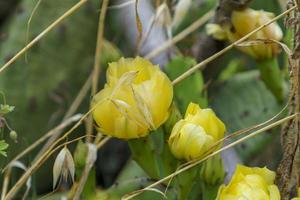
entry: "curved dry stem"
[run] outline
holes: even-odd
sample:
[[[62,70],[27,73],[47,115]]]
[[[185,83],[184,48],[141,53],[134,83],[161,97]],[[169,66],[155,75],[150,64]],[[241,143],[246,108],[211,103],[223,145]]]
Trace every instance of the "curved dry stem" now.
[[[97,149],[99,149],[111,139],[113,137],[108,136],[99,141],[96,145]]]
[[[27,23],[26,36],[26,43],[28,43],[29,39],[29,32],[32,19],[35,13],[39,6],[42,1],[43,0],[38,0],[38,1],[34,7],[31,13]],[[28,61],[27,50],[25,53],[25,63],[29,62]]]
[[[298,113],[286,117],[273,123],[258,130],[253,132],[248,135],[233,142],[227,145],[222,148],[211,153],[203,158],[195,160],[193,162],[177,171],[154,183],[146,187],[139,192],[132,195],[128,196],[125,198],[122,199],[124,200],[128,200],[139,195],[144,191],[150,188],[152,188],[160,184],[189,169],[199,164],[215,155],[236,145],[253,137],[259,134],[275,127],[296,117],[299,113]]]
[[[190,34],[195,31],[204,24],[214,15],[214,11],[212,10],[211,10],[204,15],[189,26],[181,32],[175,36],[171,39],[162,44],[160,47],[155,49],[145,56],[145,58],[149,59],[153,58],[170,47],[183,39]]]
[[[61,148],[62,148],[67,145],[75,142],[87,137],[96,137],[92,135],[84,135],[79,137],[78,137],[74,139],[63,143],[54,148],[49,154],[51,154],[51,155],[55,152]]]
[[[51,24],[43,31],[37,36],[29,43],[14,56],[6,63],[0,68],[0,74],[13,63],[28,50],[34,45],[50,31],[62,22],[64,19],[72,14],[84,4],[89,0],[82,0],[80,1],[67,11],[61,16]]]
[[[68,118],[75,113],[78,108],[86,96],[91,86],[92,80],[92,74],[91,74],[86,81],[80,90],[78,94],[75,98],[65,115],[63,119],[64,120]],[[35,160],[46,151],[53,142],[60,136],[61,132],[61,130],[58,130],[57,132],[52,135],[46,143],[39,152],[35,158]]]
[[[195,72],[200,69],[202,69],[209,63],[222,55],[233,48],[233,47],[246,40],[251,36],[262,29],[279,19],[281,18],[292,11],[297,8],[297,6],[293,6],[284,12],[278,15],[271,20],[252,31],[246,35],[235,42],[226,47],[220,51],[204,60],[191,68],[179,76],[174,80],[172,82],[173,85],[175,85],[189,76]]]
[[[109,0],[103,0],[102,3],[101,11],[100,12],[98,26],[97,39],[95,55],[94,60],[94,67],[93,72],[92,89],[91,94],[93,97],[96,93],[98,89],[98,85],[100,70],[101,50],[102,50],[103,42],[104,29],[106,13],[109,2]],[[88,134],[92,134],[93,132],[93,121],[92,116],[89,116],[87,119],[88,121],[86,133]],[[91,138],[87,137],[87,141],[91,142]]]
[[[2,189],[1,196],[1,200],[4,200],[9,184],[9,182],[11,174],[11,168],[8,168],[8,169],[5,173],[4,175]]]
[[[109,2],[109,0],[103,0],[101,9],[99,17],[98,27],[97,38],[96,48],[94,60],[93,82],[92,87],[92,96],[95,95],[98,89],[98,84],[100,69],[100,65],[101,53],[103,42],[104,29],[104,25],[106,14],[107,9]]]
[[[3,172],[8,169],[8,168],[11,164],[12,163],[21,158],[30,152],[36,147],[39,145],[49,137],[68,126],[72,123],[77,121],[80,119],[81,115],[77,114],[72,117],[68,119],[67,119],[57,126],[49,131],[24,150],[14,158],[3,168],[2,172]]]
[[[5,200],[11,200],[18,191],[24,184],[29,177],[49,158],[51,154],[50,154],[57,144],[68,137],[74,130],[78,128],[85,119],[99,104],[103,102],[104,101],[99,101],[97,104],[81,117],[81,119],[68,131],[61,137],[52,144],[43,155],[36,160],[32,165],[20,178],[10,190],[5,198]]]

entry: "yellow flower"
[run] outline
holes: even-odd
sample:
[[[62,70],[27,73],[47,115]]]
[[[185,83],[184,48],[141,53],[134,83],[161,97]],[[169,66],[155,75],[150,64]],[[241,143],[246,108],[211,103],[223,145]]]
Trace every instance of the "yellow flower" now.
[[[110,63],[106,74],[107,82],[103,90],[102,90],[94,96],[92,103],[92,107],[96,106],[93,112],[93,117],[100,131],[107,135],[113,136],[119,138],[128,139],[146,136],[150,131],[156,129],[165,122],[168,117],[169,111],[173,96],[173,90],[171,82],[165,74],[160,70],[158,66],[152,65],[148,60],[138,57],[134,59],[130,58],[122,58],[117,62]]]
[[[231,25],[225,24],[221,27],[215,24],[208,24],[206,28],[207,33],[217,39],[222,40],[227,39],[232,43],[238,40],[246,35],[255,29],[268,22],[273,18],[275,14],[261,10],[258,11],[248,8],[240,11],[233,11],[231,18]],[[248,46],[239,47],[237,48],[256,59],[267,59],[272,57],[280,52],[280,48],[277,44],[273,43],[265,44],[255,44]],[[275,22],[255,33],[250,36],[249,40],[268,39],[278,41],[282,39],[283,35],[282,31],[279,25]]]
[[[295,197],[291,200],[300,200],[300,186],[298,189],[298,197]]]
[[[259,200],[280,200],[280,194],[278,189],[276,185],[274,184],[275,174],[274,172],[269,170],[265,167],[266,168],[258,168],[256,167],[252,168],[240,165],[238,165],[236,170],[230,182],[227,186],[223,185],[219,188],[218,196],[217,196],[216,200],[236,200],[240,199]]]
[[[176,158],[180,159],[191,160],[199,157],[205,153],[219,140],[224,137],[225,130],[225,126],[223,123],[215,114],[211,109],[201,109],[198,104],[190,103],[187,109],[184,119],[177,122],[174,126],[172,131],[168,142],[171,151]]]

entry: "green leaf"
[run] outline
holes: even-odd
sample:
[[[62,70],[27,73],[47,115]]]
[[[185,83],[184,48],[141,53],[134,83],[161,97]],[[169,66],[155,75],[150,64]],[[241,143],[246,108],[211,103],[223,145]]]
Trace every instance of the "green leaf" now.
[[[235,131],[243,129],[263,122],[269,119],[279,112],[283,107],[283,105],[278,104],[275,97],[272,94],[266,87],[264,83],[259,79],[260,75],[258,70],[254,70],[237,74],[225,82],[221,82],[217,87],[211,89],[211,104],[216,113],[225,123],[228,133],[232,133]],[[253,156],[263,156],[263,153],[267,147],[268,143],[276,137],[276,134],[262,134],[248,141],[246,141],[241,144],[237,145],[237,151],[242,157],[245,162],[250,161]],[[274,129],[272,132],[278,130]]]
[[[181,112],[184,113],[187,107],[190,102],[198,103],[201,107],[207,107],[207,102],[206,93],[204,90],[204,83],[203,79],[202,74],[199,70],[192,75],[187,78],[174,86],[174,90],[175,100],[177,103]],[[166,71],[169,76],[173,80],[186,71],[196,64],[196,60],[190,57],[186,57],[178,56],[171,60],[166,66]]]
[[[7,155],[6,151],[4,151],[8,148],[9,144],[7,144],[4,140],[0,140],[0,154],[6,157]]]

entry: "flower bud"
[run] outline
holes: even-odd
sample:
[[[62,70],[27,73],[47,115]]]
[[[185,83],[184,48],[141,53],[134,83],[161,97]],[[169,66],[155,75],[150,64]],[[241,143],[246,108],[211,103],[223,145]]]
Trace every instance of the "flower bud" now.
[[[10,138],[15,142],[17,142],[17,140],[18,136],[16,131],[12,130],[11,130],[9,134]]]
[[[93,112],[93,117],[100,131],[107,135],[125,139],[137,138],[145,136],[152,130],[156,129],[165,122],[169,114],[169,110],[173,96],[173,90],[171,82],[165,74],[161,71],[159,67],[151,64],[148,60],[138,57],[134,59],[130,58],[122,58],[117,62],[110,63],[106,74],[107,82],[103,90],[102,90],[94,96],[92,103],[92,107],[96,106]]]
[[[200,172],[201,180],[206,181],[204,182],[210,185],[213,185],[224,182],[223,181],[225,176],[224,166],[223,165],[223,161],[220,155],[221,154],[218,154],[212,157],[207,160],[202,164]]]
[[[175,124],[173,128],[168,142],[171,151],[175,157],[179,159],[192,160],[201,156],[205,153],[219,140],[224,137],[225,127],[223,123],[215,114],[211,109],[201,109],[198,104],[190,103],[185,114],[185,118],[179,121]]]
[[[256,167],[252,168],[240,165],[238,165],[236,170],[229,184],[227,185],[222,185],[219,189],[218,195],[216,199],[217,200],[240,199],[261,199],[280,200],[280,194],[277,186],[274,184],[275,174],[274,172],[269,170],[265,167],[266,168],[258,168]]]
[[[218,27],[214,24],[208,24],[206,28],[208,34],[213,36],[215,38],[221,40],[225,39],[224,34],[225,34],[227,39],[232,43],[238,40],[257,28],[265,24],[271,20],[275,14],[261,10],[258,11],[248,8],[240,11],[233,11],[231,18],[231,25],[226,24],[222,25],[223,31]],[[272,57],[280,52],[280,47],[276,43],[264,44],[263,43],[249,46],[242,46],[236,47],[240,50],[258,60],[267,59]],[[271,24],[251,35],[249,39],[250,40],[266,39],[279,41],[282,39],[283,35],[282,31],[279,25],[275,22]]]

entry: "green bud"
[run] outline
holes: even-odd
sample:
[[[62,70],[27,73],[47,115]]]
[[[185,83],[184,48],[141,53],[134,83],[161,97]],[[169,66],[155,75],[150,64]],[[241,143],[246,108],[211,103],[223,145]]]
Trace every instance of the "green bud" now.
[[[223,162],[221,157],[219,154],[210,158],[204,162],[201,168],[200,173],[201,179],[206,183],[210,185],[214,185],[223,182],[225,175],[224,169],[223,166]]]
[[[17,140],[18,136],[16,131],[12,130],[13,131],[10,131],[9,135],[11,139],[15,142],[17,142]]]

